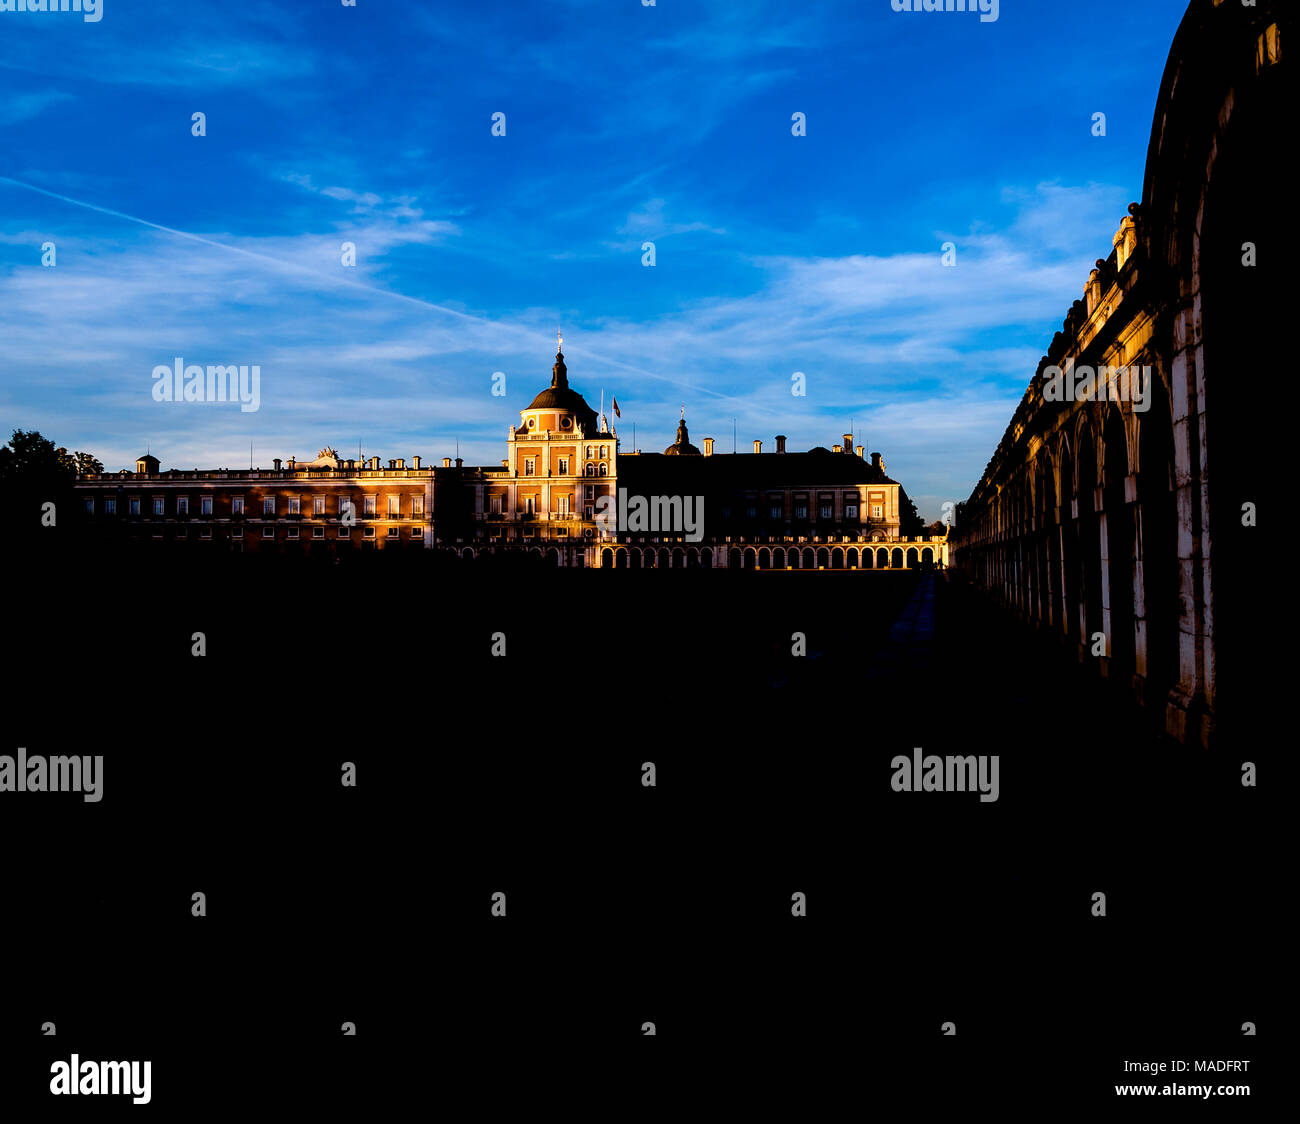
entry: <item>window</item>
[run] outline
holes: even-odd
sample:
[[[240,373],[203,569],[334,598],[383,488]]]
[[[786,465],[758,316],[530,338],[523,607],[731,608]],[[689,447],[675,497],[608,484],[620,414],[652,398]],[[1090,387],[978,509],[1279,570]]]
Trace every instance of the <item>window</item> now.
[[[794,513],[795,520],[806,520],[808,515],[808,510],[805,503],[795,505]]]
[[[587,459],[591,459],[593,456],[593,447],[587,445],[585,455]]]
[[[210,496],[203,496],[200,500],[200,511],[201,515],[210,516],[213,512],[213,498]]]
[[[268,539],[275,539],[275,527],[262,527],[262,537]]]
[[[567,416],[561,417],[561,429],[569,429],[572,423],[570,418]]]
[[[367,516],[374,516],[376,513],[376,505],[377,497],[374,495],[367,495],[363,497],[363,514]]]
[[[236,496],[232,498],[232,515],[240,515],[244,514],[244,496]]]
[[[783,516],[783,510],[781,504],[772,504],[770,507],[770,518],[774,520],[780,520]]]
[[[176,502],[176,511],[177,515],[189,515],[188,496],[178,496]]]
[[[608,446],[600,446],[600,459],[607,459],[608,455]]]
[[[242,540],[244,533],[243,526],[237,526],[232,529],[231,534],[233,539]]]
[[[115,498],[106,498],[104,501],[104,513],[107,515],[115,515],[116,511],[116,502]]]
[[[212,536],[212,528],[209,526],[205,526],[200,529],[199,535],[201,539],[210,539]]]
[[[592,521],[594,517],[594,509],[592,505],[587,505],[584,512],[586,520]]]
[[[325,530],[323,526],[314,526],[312,529],[312,537],[315,539],[320,539],[325,537]]]
[[[604,476],[608,475],[608,466],[604,463],[599,464],[599,475]]]
[[[153,502],[153,513],[156,515],[164,515],[164,499],[161,497],[154,497]]]
[[[502,513],[502,497],[498,495],[489,497],[489,510],[490,514],[498,515]]]
[[[313,516],[323,516],[325,513],[325,507],[326,501],[323,495],[313,496]]]
[[[567,457],[560,457],[558,460],[558,475],[568,475],[569,471],[569,461]]]
[[[86,514],[90,515],[94,514],[94,498],[88,498],[84,500],[84,509]]]
[[[827,503],[823,503],[820,507],[820,518],[823,520],[830,520],[833,516],[833,508],[831,504]]]
[[[295,496],[287,497],[288,509],[288,514],[292,515],[296,515],[300,514],[300,502],[299,497]]]
[[[268,496],[263,498],[263,516],[274,516],[275,512],[275,498]]]
[[[337,534],[339,539],[346,540],[350,538],[351,531],[349,527],[345,526],[339,526]]]
[[[585,485],[585,500],[591,500],[594,498],[595,486],[591,485]]]
[[[363,533],[363,538],[374,538],[377,530],[372,526],[365,526]]]
[[[424,513],[424,495],[416,494],[411,496],[412,516],[422,516]]]
[[[590,476],[595,475],[595,467],[594,463],[588,463],[585,467],[585,475]]]
[[[876,519],[883,519],[883,505],[879,504],[871,504],[871,518]]]
[[[395,538],[399,536],[400,532],[400,528],[391,526],[386,529],[388,538]]]
[[[565,517],[569,516],[570,512],[571,497],[567,494],[558,496],[558,502],[559,514]]]
[[[756,505],[750,504],[746,508],[748,518],[756,518],[757,514],[757,509]]]
[[[535,418],[531,417],[527,419],[527,427],[531,429],[535,427]]]
[[[400,495],[389,495],[387,498],[387,510],[389,516],[395,516],[400,514]]]
[[[287,529],[287,538],[292,539],[299,539],[299,528],[296,526],[292,526]]]
[[[531,476],[535,475],[535,470],[536,462],[535,458],[529,458],[525,460],[525,476]]]
[[[535,514],[535,507],[536,501],[534,496],[527,496],[523,498],[524,508],[524,513],[530,515]]]
[[[858,504],[852,501],[848,501],[845,507],[845,517],[850,520],[854,520],[858,518]]]

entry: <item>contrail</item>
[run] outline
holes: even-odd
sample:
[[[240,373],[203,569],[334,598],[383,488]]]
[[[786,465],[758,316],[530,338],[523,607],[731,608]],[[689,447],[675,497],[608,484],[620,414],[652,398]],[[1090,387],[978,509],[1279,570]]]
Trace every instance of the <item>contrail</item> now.
[[[525,336],[531,341],[535,339],[534,332],[514,325],[500,323],[398,292],[341,277],[255,251],[223,243],[109,208],[74,198],[0,175],[0,183],[9,184],[69,204],[222,250],[310,276],[326,282],[405,302],[480,325]],[[649,378],[729,401],[741,401],[733,396],[646,370],[631,364],[579,348],[576,355]]]

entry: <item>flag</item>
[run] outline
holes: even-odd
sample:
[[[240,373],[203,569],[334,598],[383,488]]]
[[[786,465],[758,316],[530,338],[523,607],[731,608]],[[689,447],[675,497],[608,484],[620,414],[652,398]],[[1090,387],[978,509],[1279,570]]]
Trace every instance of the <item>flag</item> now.
[[[616,416],[621,418],[621,413],[618,406],[616,396],[612,398],[612,407],[614,412]]]

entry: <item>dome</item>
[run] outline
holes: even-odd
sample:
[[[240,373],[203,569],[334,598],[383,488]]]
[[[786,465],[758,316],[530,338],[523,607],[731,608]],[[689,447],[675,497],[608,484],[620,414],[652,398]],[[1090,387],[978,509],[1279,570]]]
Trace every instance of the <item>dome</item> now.
[[[567,369],[562,352],[557,352],[551,385],[538,394],[524,412],[536,410],[553,410],[565,412],[573,415],[576,425],[581,427],[586,433],[595,434],[599,429],[597,416],[581,394],[569,387],[567,380]]]
[[[664,450],[664,455],[701,455],[699,449],[690,443],[687,428],[683,415],[682,419],[679,424],[675,443]]]
[[[549,409],[557,409],[577,413],[593,413],[581,394],[567,387],[549,387],[540,392],[527,408],[528,410]]]

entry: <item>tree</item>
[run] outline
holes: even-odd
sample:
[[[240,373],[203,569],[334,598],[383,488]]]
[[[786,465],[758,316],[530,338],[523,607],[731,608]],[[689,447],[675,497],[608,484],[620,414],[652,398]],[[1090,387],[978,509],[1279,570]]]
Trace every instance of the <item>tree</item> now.
[[[0,449],[0,486],[9,491],[20,488],[47,486],[70,485],[75,474],[75,465],[65,449],[58,449],[38,432],[18,429],[13,432],[8,445]]]
[[[900,536],[908,538],[916,537],[924,534],[924,523],[914,503],[901,486],[899,490]]]
[[[73,509],[73,487],[77,470],[75,458],[78,454],[68,454],[66,449],[58,448],[38,432],[15,429],[7,446],[0,447],[0,503],[7,514],[12,513],[14,520],[10,528],[25,533],[36,533],[42,526],[43,504],[54,503],[56,515],[71,516]]]

